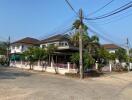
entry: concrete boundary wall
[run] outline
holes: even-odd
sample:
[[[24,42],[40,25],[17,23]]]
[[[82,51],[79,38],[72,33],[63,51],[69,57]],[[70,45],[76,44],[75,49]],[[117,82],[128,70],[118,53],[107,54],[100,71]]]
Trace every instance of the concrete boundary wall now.
[[[33,68],[33,70],[40,71],[44,71],[54,73],[64,74],[67,73],[77,73],[77,69],[68,67],[70,66],[69,61],[67,64],[67,68],[61,68],[53,66],[46,66],[44,67],[39,65],[35,65],[31,68]],[[11,67],[15,67],[25,69],[30,69],[30,68],[29,64],[25,63],[25,64],[18,62],[14,62],[12,63],[11,61],[10,66]],[[52,62],[51,65],[53,65]]]

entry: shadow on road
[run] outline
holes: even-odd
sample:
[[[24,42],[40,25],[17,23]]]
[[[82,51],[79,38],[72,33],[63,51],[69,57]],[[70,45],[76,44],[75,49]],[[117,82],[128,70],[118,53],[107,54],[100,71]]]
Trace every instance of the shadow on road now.
[[[7,69],[9,68],[3,69],[4,68],[0,69],[0,79],[16,79],[18,77],[28,77],[32,75],[31,73],[26,72],[22,72],[15,69],[14,70],[12,69]]]

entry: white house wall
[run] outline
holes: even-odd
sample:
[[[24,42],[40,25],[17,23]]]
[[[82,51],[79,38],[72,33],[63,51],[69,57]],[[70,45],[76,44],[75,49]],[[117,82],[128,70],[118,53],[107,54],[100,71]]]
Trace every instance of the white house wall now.
[[[16,47],[19,45],[13,45],[12,47],[11,45],[11,53],[21,53],[27,50],[30,46],[28,45],[20,45],[18,46],[20,47]]]
[[[42,48],[44,44],[47,48],[48,45],[53,44],[59,48],[57,49],[68,49],[69,47],[69,45],[67,41],[59,41],[61,42],[57,41],[59,42],[54,42],[48,43],[40,44],[41,49]],[[63,44],[67,43],[67,45],[59,45],[59,43],[65,43]]]

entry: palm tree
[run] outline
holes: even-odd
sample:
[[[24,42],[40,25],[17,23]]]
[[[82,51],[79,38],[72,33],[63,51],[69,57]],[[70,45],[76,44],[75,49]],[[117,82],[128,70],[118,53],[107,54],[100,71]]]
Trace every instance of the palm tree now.
[[[90,39],[87,43],[87,47],[85,48],[87,48],[89,53],[91,54],[95,52],[100,46],[99,42],[99,38],[98,37],[94,35],[95,36],[90,37]]]
[[[97,36],[91,36],[91,38],[88,34],[88,28],[84,23],[82,27],[83,27],[82,42],[83,40],[83,50],[85,51],[83,55],[85,58],[88,58],[84,60],[85,65],[88,66],[92,64],[95,60],[94,59],[96,58],[98,49],[100,48],[99,39]],[[73,29],[77,30],[75,32],[71,37],[71,42],[74,46],[79,47],[79,37],[80,35],[78,30],[81,23],[80,24],[80,20],[76,20],[73,24]],[[72,57],[71,57],[74,62],[78,62],[74,59],[74,57],[78,57],[77,54],[73,54]],[[91,59],[92,63],[88,60],[89,59]]]
[[[79,27],[81,24],[80,20],[76,20],[73,24],[72,28],[75,29],[75,33],[71,36],[71,40],[70,38],[72,44],[77,47],[79,47],[79,38],[80,34],[78,28],[79,30]],[[83,46],[84,48],[87,44],[87,43],[90,39],[90,37],[89,37],[87,32],[88,28],[84,23],[82,27],[83,27],[83,32],[82,36],[83,40],[82,38],[83,42]]]

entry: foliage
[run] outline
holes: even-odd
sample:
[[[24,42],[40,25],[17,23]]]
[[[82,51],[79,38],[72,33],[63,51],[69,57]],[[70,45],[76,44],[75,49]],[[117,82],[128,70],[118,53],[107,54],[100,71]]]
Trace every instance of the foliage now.
[[[71,57],[71,62],[75,63],[75,64],[79,65],[79,53],[73,53]]]
[[[116,58],[116,57],[115,53],[109,53],[109,57],[108,55],[109,60],[110,60],[114,61]]]
[[[95,60],[88,52],[84,52],[83,57],[84,69],[91,68],[92,68],[92,66],[95,62]]]
[[[88,27],[84,24],[82,25],[83,31],[82,35],[83,47],[84,52],[83,55],[83,62],[85,69],[92,67],[95,62],[95,61],[100,60],[100,64],[101,63],[108,58],[108,52],[104,49],[100,47],[99,38],[96,36],[95,35],[90,37],[88,34]],[[79,27],[81,23],[80,24],[80,20],[76,20],[73,24],[73,28],[76,30],[74,34],[71,37],[71,42],[75,45],[73,46],[79,47],[79,37],[80,35],[78,31]],[[71,57],[71,61],[77,64],[78,66],[79,62],[79,54],[77,53],[73,54]]]
[[[8,44],[5,42],[0,42],[0,55],[6,55],[7,51]]]
[[[0,60],[0,65],[3,65],[7,63],[6,60],[6,58],[5,57],[1,57]]]
[[[43,60],[47,58],[47,51],[45,49],[37,47],[29,47],[31,48],[27,48],[29,49],[23,53],[23,54],[28,61],[32,61]]]
[[[81,24],[80,20],[76,20],[73,24],[73,29],[79,29],[79,28]],[[87,25],[83,24],[82,26],[85,32],[86,32],[88,28]]]
[[[38,61],[45,60],[47,57],[47,53],[45,49],[37,47],[29,47],[31,48],[27,48],[29,49],[23,53],[23,55],[25,58],[25,60],[29,61],[30,68],[30,70],[32,65],[33,67],[34,62],[40,60]]]
[[[101,47],[99,50],[99,57],[104,59],[108,59],[109,55],[109,53],[105,48]]]
[[[125,61],[127,61],[127,57],[125,49],[121,48],[117,49],[119,50],[116,50],[115,54],[117,59],[119,59],[120,62]]]
[[[47,53],[47,54],[51,55],[50,54],[54,53],[57,48],[56,46],[52,45],[48,45],[46,49]]]
[[[95,61],[92,57],[88,52],[84,52],[83,55],[83,65],[85,69],[90,68],[95,62]],[[76,63],[76,65],[79,65],[79,53],[74,53],[73,55],[72,53],[71,60],[73,63]]]
[[[42,48],[37,47],[35,48],[34,49],[34,56],[35,60],[41,60],[39,61],[44,60],[47,58],[47,54],[46,50]]]

